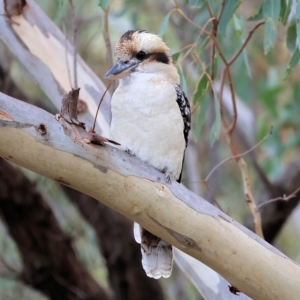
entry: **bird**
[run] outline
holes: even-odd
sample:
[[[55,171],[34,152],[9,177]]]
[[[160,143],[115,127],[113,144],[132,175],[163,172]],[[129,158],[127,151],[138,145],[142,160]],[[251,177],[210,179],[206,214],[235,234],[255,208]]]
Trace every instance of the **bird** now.
[[[180,182],[191,123],[191,115],[189,102],[180,85],[180,79],[177,69],[173,64],[169,48],[160,37],[145,30],[129,30],[122,35],[116,45],[115,54],[117,60],[114,66],[106,73],[105,78],[112,80],[119,80],[119,84],[111,99],[111,121],[109,138],[119,143],[122,149],[137,157],[148,164],[163,172],[169,181],[174,180]],[[137,243],[141,244],[142,266],[148,276],[157,279],[162,277],[166,278],[171,275],[173,264],[173,252],[172,245],[143,228],[138,224],[134,222],[134,237]]]

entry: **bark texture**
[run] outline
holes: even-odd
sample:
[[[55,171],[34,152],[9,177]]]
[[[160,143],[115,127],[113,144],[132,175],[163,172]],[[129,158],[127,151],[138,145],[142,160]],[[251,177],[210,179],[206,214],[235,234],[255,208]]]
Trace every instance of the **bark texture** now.
[[[141,254],[140,245],[135,242],[133,235],[133,222],[120,214],[112,210],[100,202],[84,194],[70,188],[64,187],[65,191],[70,197],[73,202],[77,205],[85,219],[95,228],[102,253],[106,260],[109,273],[110,284],[115,294],[116,299],[121,300],[150,300],[154,299],[159,300],[164,299],[162,290],[158,280],[147,277],[141,263]]]
[[[300,268],[279,251],[220,211],[176,182],[168,182],[162,174],[136,158],[113,147],[86,144],[84,140],[72,139],[73,127],[68,123],[30,105],[4,95],[0,93],[0,155],[37,173],[79,190],[111,207],[186,253],[208,265],[229,281],[234,287],[255,299],[298,299],[294,296],[300,294]],[[259,264],[259,277],[256,273]]]
[[[23,270],[20,277],[23,282],[39,290],[52,299],[59,300],[71,300],[84,299],[89,300],[110,299],[106,292],[99,286],[79,262],[72,247],[70,238],[63,233],[51,209],[36,189],[34,184],[27,179],[21,172],[3,159],[0,158],[0,214],[7,225],[10,233],[17,244],[22,256],[23,264]]]

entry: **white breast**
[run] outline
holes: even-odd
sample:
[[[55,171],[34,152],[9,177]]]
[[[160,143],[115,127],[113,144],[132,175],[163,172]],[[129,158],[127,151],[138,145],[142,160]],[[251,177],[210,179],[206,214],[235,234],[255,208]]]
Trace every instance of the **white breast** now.
[[[111,104],[112,110],[112,119],[110,131],[110,138],[121,144],[123,149],[128,149],[134,154],[142,160],[160,170],[166,169],[168,175],[173,179],[178,179],[180,175],[185,148],[185,142],[183,132],[184,125],[180,110],[176,101],[176,92],[173,84],[163,77],[153,73],[135,73],[122,79],[112,98]]]

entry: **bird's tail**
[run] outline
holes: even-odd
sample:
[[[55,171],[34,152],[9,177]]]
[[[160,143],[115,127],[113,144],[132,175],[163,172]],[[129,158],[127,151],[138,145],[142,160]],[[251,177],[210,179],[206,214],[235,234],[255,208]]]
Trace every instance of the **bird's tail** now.
[[[142,264],[147,276],[159,279],[161,276],[166,278],[170,276],[172,271],[173,263],[173,252],[172,245],[170,244],[146,230],[136,223],[134,223],[134,237],[137,243],[141,243]]]

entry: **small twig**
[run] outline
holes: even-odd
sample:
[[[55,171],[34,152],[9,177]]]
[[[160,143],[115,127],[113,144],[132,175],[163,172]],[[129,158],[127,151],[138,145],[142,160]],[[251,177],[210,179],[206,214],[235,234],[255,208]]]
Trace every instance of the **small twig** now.
[[[272,126],[268,134],[260,141],[252,147],[246,151],[240,154],[233,156],[227,158],[217,164],[209,173],[206,177],[204,181],[208,181],[208,180],[211,176],[220,166],[229,161],[233,159],[237,160],[253,151],[255,149],[259,146],[272,134],[272,128],[273,130]]]
[[[297,188],[297,189],[288,196],[284,195],[281,197],[274,198],[264,202],[258,205],[256,209],[259,210],[265,205],[270,203],[282,200],[283,201],[287,201],[291,199],[296,197],[296,194],[300,191],[300,187]]]
[[[207,31],[203,29],[204,28],[200,26],[195,23],[188,17],[186,15],[181,9],[177,7],[176,9],[178,13],[179,12],[182,16],[183,18],[191,24],[204,32],[208,35],[209,35],[211,34]]]
[[[224,10],[225,4],[225,0],[222,0],[221,5],[221,9],[217,19],[218,19],[218,23],[219,22],[222,16]]]
[[[232,100],[233,110],[233,118],[232,122],[229,126],[226,133],[230,136],[233,132],[235,128],[237,120],[238,115],[237,110],[236,104],[235,93],[233,86],[233,84],[229,67],[226,67],[229,86]]]
[[[210,6],[208,1],[206,0],[205,1],[205,3],[211,18],[213,17],[213,13]]]
[[[91,130],[91,132],[93,132],[94,134],[95,130],[96,122],[99,110],[102,103],[105,95],[110,87],[112,83],[112,81],[109,82],[111,83],[109,83],[107,88],[103,94],[102,97],[99,102],[96,113],[94,120],[93,126]]]
[[[253,217],[254,228],[256,234],[263,238],[263,235],[261,221],[261,217],[256,205],[251,189],[247,165],[243,158],[241,158],[238,162],[242,176],[244,188],[244,192],[246,200],[246,202]]]
[[[74,78],[73,85],[74,85],[73,88],[76,89],[78,84],[77,83],[77,30],[75,14],[75,10],[73,2],[73,0],[69,0],[71,11],[71,19],[72,35],[73,53],[73,80]]]
[[[106,48],[106,60],[108,69],[110,69],[113,65],[113,60],[112,49],[109,32],[109,24],[108,19],[109,11],[109,7],[105,10],[103,10],[103,29],[102,31],[105,44]],[[114,92],[115,89],[115,80],[112,84],[112,88]]]
[[[244,42],[241,46],[239,50],[235,53],[231,59],[229,60],[228,65],[231,66],[239,56],[246,46],[256,29],[265,23],[265,21],[262,21],[258,23],[254,26],[254,28],[250,30],[247,37]]]
[[[213,201],[219,209],[223,212],[224,212],[224,211],[221,206],[220,206],[218,202],[214,196],[209,186],[207,181],[203,181],[205,185],[210,193],[213,200]]]

